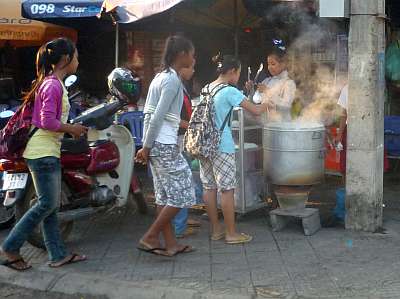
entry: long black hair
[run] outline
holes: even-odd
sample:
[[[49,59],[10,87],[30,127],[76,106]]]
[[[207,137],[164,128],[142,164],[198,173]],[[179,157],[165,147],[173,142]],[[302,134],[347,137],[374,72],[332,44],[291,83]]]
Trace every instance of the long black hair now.
[[[53,71],[54,65],[58,64],[64,55],[68,55],[70,63],[72,61],[76,50],[75,44],[70,40],[66,38],[57,38],[41,46],[38,51],[36,57],[36,79],[32,84],[31,88],[24,96],[24,102],[34,101],[37,90],[40,86],[44,80],[46,76],[50,75]]]
[[[162,57],[161,66],[161,71],[164,71],[169,69],[172,65],[179,54],[179,53],[183,52],[188,53],[194,49],[193,43],[188,39],[180,35],[175,35],[167,38],[165,46]]]
[[[217,55],[212,58],[212,61],[217,64],[217,73],[218,75],[225,74],[229,71],[233,69],[236,70],[240,68],[241,64],[240,60],[235,57],[237,56],[231,55],[221,55],[221,53],[218,53]]]

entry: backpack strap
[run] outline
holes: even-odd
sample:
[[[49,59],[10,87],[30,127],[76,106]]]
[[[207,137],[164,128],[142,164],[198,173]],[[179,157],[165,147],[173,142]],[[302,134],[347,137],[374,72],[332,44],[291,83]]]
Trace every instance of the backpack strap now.
[[[221,83],[219,84],[213,88],[211,92],[210,91],[211,97],[213,97],[220,91],[226,87],[230,86],[230,85],[225,83]],[[233,109],[233,107],[232,106],[224,120],[222,125],[220,129],[221,134],[222,133],[227,124],[231,117]],[[219,87],[219,89],[216,88]]]
[[[231,86],[228,84],[224,83],[220,83],[218,84],[212,88],[211,92],[210,89],[210,84],[208,84],[202,89],[201,94],[203,97],[202,101],[204,100],[206,95],[211,95],[209,96],[214,97],[219,91],[228,86]],[[217,89],[218,87],[222,87],[218,89]]]
[[[220,91],[226,87],[230,86],[230,84],[222,83],[221,83],[217,85],[213,87],[213,88],[211,91],[209,90],[210,84],[207,85],[203,88],[202,93],[209,94],[212,99],[219,91]],[[220,132],[224,132],[223,131],[231,116],[233,109],[233,106],[229,111],[229,112],[225,118],[223,123],[220,129]],[[202,101],[206,98],[204,97]]]
[[[217,85],[216,85],[209,93],[212,98],[220,91],[226,87],[231,86],[230,84],[225,83],[221,83]],[[233,109],[233,107],[232,106],[224,120],[222,125],[220,129],[221,134],[222,133],[227,124],[231,117]],[[207,89],[209,89],[209,85],[208,84]]]
[[[220,130],[220,132],[224,132],[223,131],[228,121],[231,117],[232,111],[233,111],[233,107],[230,108],[232,109],[230,109],[228,114],[225,119]]]
[[[225,83],[221,83],[217,85],[213,87],[213,88],[209,93],[212,98],[220,91],[226,87],[227,87],[231,85]],[[208,84],[207,89],[209,89],[209,85]]]
[[[37,132],[39,128],[38,127],[34,127],[36,128],[32,128],[34,129],[29,133],[28,137],[29,139],[33,137],[33,135]]]

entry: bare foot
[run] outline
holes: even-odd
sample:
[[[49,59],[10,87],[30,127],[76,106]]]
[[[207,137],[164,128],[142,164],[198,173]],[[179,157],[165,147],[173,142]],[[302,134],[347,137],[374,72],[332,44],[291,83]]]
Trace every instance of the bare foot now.
[[[146,248],[162,248],[160,240],[157,238],[148,238],[142,237],[144,238],[140,239],[139,244],[140,245]]]
[[[2,262],[2,265],[12,269],[15,270],[22,271],[27,270],[31,268],[31,265],[30,265],[26,262],[25,261],[20,254],[15,254],[6,252],[1,249],[0,250],[0,254],[4,256],[6,259],[6,261]]]
[[[13,260],[20,259],[23,257],[18,253],[12,253],[6,252],[2,249],[0,249],[0,254],[4,256],[7,260]]]

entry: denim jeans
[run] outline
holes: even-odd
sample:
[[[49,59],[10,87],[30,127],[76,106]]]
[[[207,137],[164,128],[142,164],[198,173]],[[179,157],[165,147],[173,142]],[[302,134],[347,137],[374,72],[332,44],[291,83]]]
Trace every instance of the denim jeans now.
[[[37,159],[26,160],[31,174],[38,199],[34,206],[30,208],[14,227],[2,245],[3,250],[10,253],[18,253],[23,244],[36,227],[41,224],[45,245],[51,262],[56,262],[64,259],[67,255],[66,249],[63,241],[61,238],[57,216],[57,212],[60,204],[61,194],[61,172],[60,159],[53,157],[46,157]]]
[[[175,233],[176,235],[183,234],[185,231],[187,227],[188,213],[189,215],[188,208],[183,208],[175,217],[173,220],[173,224],[175,229]],[[200,204],[204,201],[202,200],[203,192],[201,182],[199,183],[194,180],[195,188],[196,204]]]
[[[179,212],[174,218],[173,220],[173,224],[175,229],[175,234],[178,235],[183,234],[186,230],[187,226],[188,214],[188,208],[182,208]]]

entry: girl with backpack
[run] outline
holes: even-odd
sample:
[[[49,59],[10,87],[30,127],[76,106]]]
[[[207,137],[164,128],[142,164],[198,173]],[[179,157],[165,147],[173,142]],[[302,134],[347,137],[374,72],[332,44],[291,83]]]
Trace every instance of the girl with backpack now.
[[[63,83],[65,77],[76,72],[78,65],[78,52],[73,42],[64,38],[59,38],[45,44],[38,51],[36,59],[36,69],[37,77],[33,84],[31,89],[24,98],[24,103],[34,100],[34,106],[31,129],[34,133],[27,143],[23,156],[26,160],[32,177],[37,196],[37,201],[16,224],[2,245],[1,252],[8,259],[2,264],[15,270],[23,271],[32,267],[20,256],[20,249],[33,230],[41,223],[45,245],[49,256],[49,267],[59,267],[67,264],[86,260],[86,256],[67,252],[60,234],[57,216],[61,195],[61,169],[60,164],[61,144],[60,140],[64,133],[68,133],[78,138],[87,132],[87,128],[79,124],[71,125],[66,123],[70,107],[68,100],[68,94]]]
[[[149,161],[153,177],[158,216],[149,229],[139,241],[138,249],[150,253],[166,256],[174,256],[181,253],[187,253],[194,250],[191,246],[178,244],[172,224],[172,220],[182,208],[187,208],[195,204],[194,189],[192,185],[192,174],[189,166],[178,147],[178,131],[181,120],[180,116],[183,103],[183,86],[178,74],[179,70],[189,67],[194,64],[194,47],[191,41],[181,36],[172,36],[167,39],[162,60],[162,71],[156,75],[150,85],[144,110],[144,127],[143,148],[136,154],[136,161],[143,163]],[[162,232],[165,244],[161,245],[160,236]]]
[[[211,240],[219,240],[225,238],[226,244],[239,244],[248,242],[252,240],[251,236],[247,234],[237,232],[235,224],[234,189],[236,186],[236,171],[235,146],[231,130],[229,125],[225,125],[221,134],[221,139],[217,153],[213,158],[203,159],[200,160],[200,175],[204,190],[204,200],[206,204],[208,216],[211,224]],[[208,90],[218,90],[213,96],[213,106],[214,104],[216,127],[222,128],[223,124],[230,113],[233,107],[241,107],[246,110],[255,115],[260,115],[267,110],[267,104],[256,105],[250,102],[235,86],[239,79],[241,71],[241,62],[233,56],[227,55],[222,57],[219,55],[212,60],[217,63],[217,70],[218,78],[204,88]],[[224,218],[225,228],[220,224],[218,219],[217,204],[217,191],[221,193],[221,205]]]

